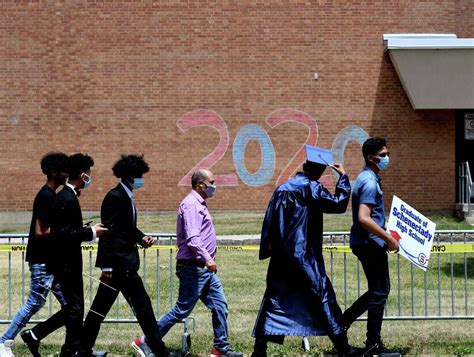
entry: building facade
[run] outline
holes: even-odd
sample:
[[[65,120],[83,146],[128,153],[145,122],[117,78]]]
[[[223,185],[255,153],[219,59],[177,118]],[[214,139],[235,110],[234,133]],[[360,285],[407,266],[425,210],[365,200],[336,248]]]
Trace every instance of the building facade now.
[[[138,210],[174,210],[189,188],[191,174],[198,167],[210,168],[217,177],[218,190],[211,209],[232,210],[263,210],[276,186],[300,169],[304,159],[304,143],[333,149],[336,161],[343,163],[351,178],[355,179],[363,164],[360,145],[367,136],[386,136],[391,154],[391,168],[382,174],[387,205],[393,193],[421,211],[454,210],[457,198],[457,168],[460,161],[474,161],[474,141],[463,140],[465,118],[474,108],[414,109],[384,44],[384,34],[454,34],[459,38],[474,38],[474,2],[470,0],[434,1],[246,1],[225,1],[3,2],[0,14],[0,170],[3,180],[0,190],[0,211],[25,211],[31,209],[33,197],[43,180],[39,165],[40,158],[49,151],[84,152],[94,157],[93,186],[80,198],[84,210],[98,210],[105,194],[115,183],[111,168],[121,153],[143,153],[152,168],[137,198]],[[330,186],[334,186],[334,177],[328,171],[322,180]]]

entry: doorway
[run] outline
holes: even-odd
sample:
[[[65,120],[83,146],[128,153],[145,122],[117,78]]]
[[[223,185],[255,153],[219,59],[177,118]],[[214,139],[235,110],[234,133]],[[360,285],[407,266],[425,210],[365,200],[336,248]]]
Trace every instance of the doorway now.
[[[474,109],[472,110],[460,110],[456,111],[455,134],[456,171],[456,202],[459,202],[460,198],[459,189],[459,167],[462,162],[468,162],[470,171],[472,177],[474,174]]]

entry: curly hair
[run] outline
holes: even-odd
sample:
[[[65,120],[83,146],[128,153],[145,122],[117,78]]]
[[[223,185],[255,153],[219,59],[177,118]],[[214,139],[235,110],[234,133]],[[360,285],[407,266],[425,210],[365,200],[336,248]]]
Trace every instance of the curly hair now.
[[[94,162],[93,158],[86,154],[78,153],[69,156],[69,179],[77,179],[82,173],[88,171],[93,165],[94,167]]]
[[[143,155],[121,155],[121,157],[114,165],[112,169],[114,174],[118,178],[134,178],[141,177],[145,173],[149,172],[150,169],[149,166],[144,159]]]
[[[50,152],[43,157],[41,161],[41,170],[48,178],[52,178],[53,172],[68,172],[69,166],[69,159],[67,155],[63,153],[59,152]]]

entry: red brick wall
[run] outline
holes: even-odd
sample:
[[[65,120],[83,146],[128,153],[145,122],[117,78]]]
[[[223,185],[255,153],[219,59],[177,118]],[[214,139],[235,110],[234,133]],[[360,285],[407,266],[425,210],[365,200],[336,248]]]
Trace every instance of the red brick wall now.
[[[38,165],[42,155],[51,150],[89,153],[96,161],[93,186],[80,198],[84,209],[97,210],[107,189],[116,183],[110,169],[121,153],[143,153],[153,170],[145,177],[146,185],[137,195],[139,210],[174,210],[189,188],[177,184],[200,160],[217,148],[211,159],[213,173],[227,176],[224,181],[235,186],[219,187],[212,209],[264,209],[280,175],[287,178],[302,161],[299,155],[287,171],[283,170],[308,138],[308,126],[313,128],[308,141],[329,149],[343,128],[358,126],[371,135],[386,136],[392,156],[391,168],[382,174],[388,202],[394,193],[420,210],[454,209],[455,200],[454,111],[413,111],[388,56],[383,51],[383,33],[457,33],[465,37],[474,37],[472,21],[473,1],[239,1],[97,2],[3,2],[0,14],[0,126],[1,160],[0,211],[18,211],[31,209],[32,200],[43,179]],[[359,145],[351,140],[346,147],[344,163],[351,177],[355,178],[362,165]],[[244,149],[233,144],[249,124],[260,126],[257,133],[266,145],[263,157],[254,139]],[[252,174],[262,166],[260,186],[248,186],[236,173],[233,154],[245,153],[236,166],[241,174],[244,166]],[[184,128],[201,120],[217,127],[200,126]],[[312,80],[313,71],[319,73],[319,81]],[[272,151],[275,155],[273,170]]]

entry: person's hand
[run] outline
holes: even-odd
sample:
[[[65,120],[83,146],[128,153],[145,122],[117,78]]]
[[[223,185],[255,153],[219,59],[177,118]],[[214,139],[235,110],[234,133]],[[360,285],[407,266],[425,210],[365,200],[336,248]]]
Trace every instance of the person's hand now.
[[[99,280],[108,285],[111,285],[112,281],[112,272],[107,271],[107,272],[102,271],[100,278],[101,279]]]
[[[94,225],[94,228],[96,232],[96,236],[99,237],[100,237],[107,232],[108,232],[108,228],[107,228],[101,223],[97,223],[99,224]]]
[[[399,250],[399,241],[390,236],[388,240],[386,242],[387,246],[389,251],[394,252],[398,252]]]
[[[155,243],[156,239],[156,238],[150,236],[146,236],[142,238],[143,243],[147,248],[151,246]]]
[[[334,165],[330,165],[331,168],[335,170],[338,174],[343,175],[347,174],[346,173],[345,170],[341,164],[335,163]]]
[[[211,272],[217,273],[217,265],[214,260],[210,259],[212,260],[207,261],[205,265],[206,265],[207,270]]]

